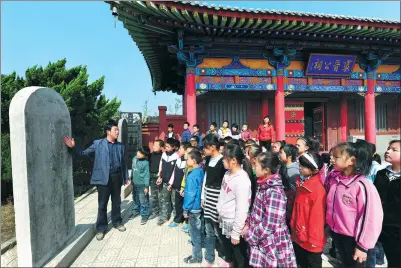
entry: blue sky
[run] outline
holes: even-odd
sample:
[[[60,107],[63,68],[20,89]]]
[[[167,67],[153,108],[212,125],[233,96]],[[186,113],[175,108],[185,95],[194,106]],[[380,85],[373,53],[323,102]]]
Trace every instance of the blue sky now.
[[[1,74],[7,74],[15,71],[20,75],[24,75],[26,69],[37,64],[44,66],[59,59],[67,58],[67,67],[72,67],[78,65],[87,65],[91,82],[105,74],[105,87],[104,92],[108,98],[118,97],[122,102],[121,110],[128,111],[142,111],[143,102],[149,98],[149,106],[152,115],[156,112],[159,105],[173,106],[178,95],[161,92],[154,95],[151,91],[151,83],[149,71],[142,56],[123,25],[118,21],[115,29],[109,5],[103,2],[7,2],[1,1]],[[370,1],[351,2],[339,1],[302,2],[278,1],[274,2],[230,1],[208,1],[209,4],[236,6],[240,7],[313,12],[355,16],[374,17],[400,21],[400,2]]]

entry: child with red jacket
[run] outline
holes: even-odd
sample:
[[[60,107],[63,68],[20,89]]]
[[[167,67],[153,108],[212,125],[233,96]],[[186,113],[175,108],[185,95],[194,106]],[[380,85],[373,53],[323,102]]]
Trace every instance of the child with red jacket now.
[[[321,255],[326,242],[324,229],[325,221],[326,191],[321,182],[319,172],[323,165],[323,163],[320,155],[314,152],[310,153],[306,152],[299,158],[300,170],[300,176],[296,180],[296,195],[291,220],[291,236],[293,243],[297,263],[301,268],[318,267],[322,267],[322,260]]]
[[[248,123],[244,123],[242,127],[241,134],[240,132],[241,138],[242,140],[246,141],[252,139],[250,132],[248,129]]]

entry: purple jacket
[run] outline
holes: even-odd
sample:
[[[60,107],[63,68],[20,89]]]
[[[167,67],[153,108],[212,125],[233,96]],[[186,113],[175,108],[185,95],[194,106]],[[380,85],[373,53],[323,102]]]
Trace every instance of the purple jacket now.
[[[333,171],[327,175],[325,184],[327,193],[327,198],[326,221],[332,231],[339,234],[354,237],[358,248],[363,251],[374,248],[382,229],[383,213],[380,197],[374,185],[362,175],[360,174],[347,177],[342,175],[339,171]]]
[[[252,209],[252,211],[247,221],[249,229],[245,236],[246,240],[250,246],[250,253],[249,264],[253,267],[297,267],[293,247],[286,222],[286,197],[280,176],[276,174],[263,183],[258,185],[258,189]]]

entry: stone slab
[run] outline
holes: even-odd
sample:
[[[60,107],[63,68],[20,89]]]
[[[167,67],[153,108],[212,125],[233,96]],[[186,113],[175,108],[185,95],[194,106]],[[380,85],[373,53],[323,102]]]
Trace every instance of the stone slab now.
[[[40,87],[28,87],[20,90],[12,99],[9,110],[10,124],[10,134],[15,215],[17,248],[18,255],[25,257],[18,259],[18,266],[34,267],[41,266],[57,252],[75,232],[74,196],[72,174],[72,158],[63,142],[63,136],[71,136],[71,122],[68,108],[60,95],[52,89]]]

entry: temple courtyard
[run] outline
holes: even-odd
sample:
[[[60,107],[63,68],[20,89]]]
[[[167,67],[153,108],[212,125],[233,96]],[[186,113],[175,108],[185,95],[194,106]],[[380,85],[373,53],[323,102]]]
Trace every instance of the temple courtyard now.
[[[125,232],[120,232],[112,227],[102,241],[98,241],[94,238],[70,267],[202,267],[202,265],[190,265],[183,262],[183,258],[191,255],[191,246],[188,242],[189,238],[188,234],[183,232],[180,228],[167,228],[168,222],[162,226],[157,226],[157,219],[150,220],[146,225],[140,225],[140,217],[129,220],[130,211],[128,209],[124,216],[123,220],[127,229]],[[323,256],[323,267],[334,267],[328,261],[328,254]],[[133,200],[131,195],[124,200]],[[220,259],[217,259],[217,266]],[[95,191],[94,195],[98,194]]]

